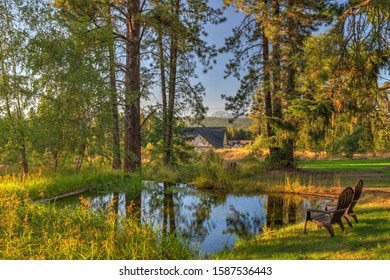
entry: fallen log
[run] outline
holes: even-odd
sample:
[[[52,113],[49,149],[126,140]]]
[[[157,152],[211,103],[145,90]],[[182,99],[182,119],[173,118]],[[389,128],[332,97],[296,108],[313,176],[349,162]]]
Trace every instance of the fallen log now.
[[[40,199],[33,202],[39,203],[44,202],[48,202],[59,199],[67,197],[72,196],[83,193],[87,192],[91,189],[89,188],[85,188],[81,189],[70,192],[53,197]]]

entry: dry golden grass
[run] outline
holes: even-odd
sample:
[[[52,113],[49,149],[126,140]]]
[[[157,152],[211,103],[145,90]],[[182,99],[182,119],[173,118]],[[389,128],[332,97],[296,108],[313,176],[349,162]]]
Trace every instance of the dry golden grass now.
[[[334,155],[323,152],[318,153],[309,151],[296,151],[295,154],[296,157],[301,159],[302,160],[311,160],[315,159],[322,160],[328,160],[345,159],[345,157],[341,155]],[[369,152],[371,153],[355,154],[354,154],[353,158],[356,159],[385,159],[390,158],[390,152],[373,153]]]
[[[245,157],[252,154],[256,155],[259,159],[263,159],[269,153],[269,149],[263,149],[258,152],[254,152],[249,148],[246,147],[242,148],[236,148],[216,149],[215,152],[219,154],[225,161],[240,161]],[[304,160],[311,160],[315,159],[322,160],[320,159],[327,160],[345,159],[345,157],[341,155],[335,155],[329,154],[325,152],[317,153],[309,151],[305,151],[297,150],[295,153],[295,157]],[[356,159],[385,159],[390,158],[390,151],[387,152],[373,153],[355,154],[353,158]]]
[[[224,161],[229,162],[236,162],[241,160],[245,157],[253,153],[248,149],[240,148],[228,148],[226,149],[218,149],[214,151],[219,154]]]

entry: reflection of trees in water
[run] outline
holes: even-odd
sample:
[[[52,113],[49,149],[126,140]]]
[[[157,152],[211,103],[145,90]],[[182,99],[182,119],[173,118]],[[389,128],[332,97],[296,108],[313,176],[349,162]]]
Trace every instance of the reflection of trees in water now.
[[[325,200],[317,199],[312,200],[304,199],[300,196],[276,195],[268,195],[267,216],[267,227],[271,228],[297,222],[303,221],[305,217],[305,213],[307,208],[321,208]]]
[[[112,210],[116,214],[116,218],[117,224],[118,229],[122,228],[122,225],[128,217],[128,211],[131,211],[131,216],[134,220],[138,220],[140,223],[141,196],[140,194],[136,194],[116,193],[117,192],[103,195],[96,196],[90,200],[90,209],[94,212],[98,212]]]
[[[210,218],[211,211],[216,205],[217,197],[214,195],[205,194],[183,185],[179,186],[167,183],[147,182],[147,186],[142,193],[142,221],[155,224],[161,229],[163,233],[174,233],[178,228],[178,234],[193,241],[202,242],[209,233],[215,228],[215,224]]]
[[[134,209],[140,210],[141,206],[141,193],[134,193],[112,192],[114,193],[101,194],[94,197],[90,199],[90,209],[95,212],[105,211],[110,208],[117,212],[118,216],[125,216],[129,206],[131,205],[131,208]]]
[[[178,223],[180,224],[180,234],[184,237],[193,241],[200,243],[208,236],[211,231],[215,229],[216,225],[211,219],[211,210],[217,205],[216,203],[217,199],[215,195],[203,194],[193,195],[189,196],[185,194],[181,193],[176,193],[178,201],[181,201],[181,207],[178,207],[177,216]]]
[[[93,198],[90,201],[90,207],[93,212],[97,212],[104,211],[112,204],[115,196],[114,193],[110,193],[110,194],[101,195]]]
[[[268,195],[267,216],[267,227],[271,228],[287,224],[297,222],[296,212],[301,200],[297,200],[292,197],[273,195]]]
[[[174,233],[178,227],[181,236],[192,239],[193,241],[202,242],[207,236],[216,226],[210,217],[212,209],[225,200],[214,193],[200,193],[191,188],[182,186],[179,188],[175,188],[176,185],[166,183],[146,182],[145,187],[141,194],[112,193],[95,197],[91,201],[91,210],[96,211],[104,211],[109,207],[116,210],[118,214],[118,224],[127,217],[127,211],[131,204],[131,217],[139,219],[140,222],[149,223],[159,227],[163,233]]]
[[[319,208],[324,200],[306,200],[301,197],[270,195],[238,197],[234,195],[220,194],[213,192],[202,192],[183,185],[174,185],[166,183],[147,182],[141,193],[136,194],[114,193],[98,196],[91,199],[91,210],[96,211],[103,211],[110,207],[115,210],[118,215],[118,225],[129,217],[136,219],[141,223],[151,223],[164,234],[177,232],[181,237],[199,244],[205,241],[210,242],[207,237],[224,239],[223,235],[232,234],[244,239],[259,233],[263,230],[264,226],[272,228],[273,227],[304,220],[305,209],[309,207]],[[230,205],[229,211],[226,211],[225,205]],[[215,232],[217,228],[221,232]]]
[[[231,214],[226,217],[226,230],[222,231],[225,235],[226,233],[235,234],[242,239],[246,239],[259,233],[264,223],[264,217],[251,215],[249,212],[242,213],[236,209],[232,205],[230,207]]]
[[[143,222],[152,224],[156,226],[164,233],[174,233],[176,230],[176,217],[175,210],[174,193],[172,189],[173,185],[168,183],[146,182],[145,184],[145,188],[142,192],[142,201],[140,209]]]
[[[163,183],[164,189],[163,197],[164,213],[163,224],[162,228],[164,233],[176,233],[175,204],[174,206],[173,192],[168,183]]]

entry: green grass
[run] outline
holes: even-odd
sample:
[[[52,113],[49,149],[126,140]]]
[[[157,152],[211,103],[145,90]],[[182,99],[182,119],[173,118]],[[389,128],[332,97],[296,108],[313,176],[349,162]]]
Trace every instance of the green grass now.
[[[370,172],[385,173],[390,174],[390,159],[356,159],[354,160],[322,160],[300,161],[298,166],[304,169],[321,171],[336,172]]]
[[[323,175],[331,175],[328,173],[332,173],[340,177],[342,183],[351,184],[359,179],[363,179],[367,187],[377,187],[386,188],[390,187],[390,159],[358,159],[354,160],[326,160],[304,161],[299,161],[299,167],[306,171],[313,171],[321,173],[321,172],[326,173]]]
[[[99,171],[75,173],[34,174],[30,174],[28,177],[24,177],[17,175],[5,175],[0,177],[0,192],[14,193],[21,197],[28,196],[31,200],[35,200],[39,198],[51,197],[84,188],[93,188],[99,190],[103,190],[116,191],[120,190],[125,191],[130,191],[141,187],[141,177],[137,174],[128,174],[118,171],[109,171]]]
[[[342,232],[338,225],[334,225],[336,238],[331,238],[325,229],[319,229],[311,222],[308,223],[308,231],[306,235],[303,234],[303,223],[289,226],[273,231],[269,231],[250,240],[240,240],[232,251],[226,251],[215,255],[213,259],[288,259],[292,260],[311,259],[390,259],[390,204],[388,198],[384,200],[371,197],[366,197],[364,202],[357,207],[359,223],[353,223],[353,228],[346,227],[346,232]]]
[[[75,208],[66,207],[58,208],[54,204],[33,203],[28,199],[21,199],[14,195],[0,193],[0,254],[0,259],[50,259],[63,260],[122,259],[184,259],[193,258],[193,254],[187,245],[173,235],[163,235],[147,225],[142,224],[137,217],[132,216],[130,209],[127,213],[127,219],[121,221],[120,227],[115,209],[110,207],[107,213],[95,213],[90,211],[87,200],[83,200],[81,205]]]
[[[175,234],[163,234],[155,230],[152,226],[140,223],[139,219],[131,214],[131,204],[126,214],[126,219],[119,224],[117,212],[111,207],[106,213],[92,213],[89,208],[89,200],[81,198],[81,205],[69,207],[58,207],[54,204],[44,203],[33,203],[37,198],[50,197],[83,188],[93,188],[97,190],[115,192],[121,191],[132,192],[140,192],[141,182],[140,174],[128,174],[117,171],[95,171],[93,172],[48,174],[32,174],[27,177],[13,175],[1,176],[0,185],[0,259],[116,259],[185,259],[194,258],[194,254],[186,243],[177,238]]]

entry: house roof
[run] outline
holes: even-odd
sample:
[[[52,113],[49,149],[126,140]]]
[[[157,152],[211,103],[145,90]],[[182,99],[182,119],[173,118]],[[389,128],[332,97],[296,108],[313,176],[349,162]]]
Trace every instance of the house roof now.
[[[195,137],[196,135],[200,135],[212,145],[216,148],[223,148],[224,146],[224,141],[226,133],[226,128],[224,127],[197,127],[193,128],[188,128],[185,130],[185,134],[191,137]]]

